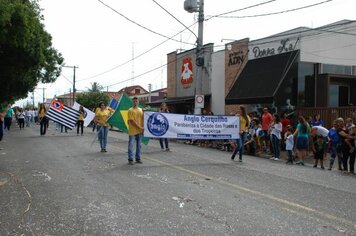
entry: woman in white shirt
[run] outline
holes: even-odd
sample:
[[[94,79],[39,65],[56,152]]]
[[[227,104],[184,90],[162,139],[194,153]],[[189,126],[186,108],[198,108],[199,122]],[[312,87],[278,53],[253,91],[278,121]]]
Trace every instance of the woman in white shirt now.
[[[273,159],[277,161],[278,160],[280,160],[280,144],[282,128],[282,124],[280,120],[280,118],[278,114],[274,114],[273,117],[273,121],[270,127],[270,131],[272,143],[273,153],[274,153],[274,157]]]

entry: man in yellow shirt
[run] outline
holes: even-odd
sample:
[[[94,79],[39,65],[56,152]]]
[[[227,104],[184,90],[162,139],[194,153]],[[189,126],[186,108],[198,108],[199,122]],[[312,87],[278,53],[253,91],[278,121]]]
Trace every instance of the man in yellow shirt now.
[[[133,107],[131,107],[128,111],[128,133],[129,137],[128,150],[128,161],[130,166],[131,164],[132,166],[133,162],[134,142],[136,142],[136,152],[135,157],[136,163],[141,164],[142,164],[141,157],[141,141],[144,129],[143,124],[143,113],[142,109],[138,107],[139,102],[137,97],[135,97],[131,100],[133,100]]]

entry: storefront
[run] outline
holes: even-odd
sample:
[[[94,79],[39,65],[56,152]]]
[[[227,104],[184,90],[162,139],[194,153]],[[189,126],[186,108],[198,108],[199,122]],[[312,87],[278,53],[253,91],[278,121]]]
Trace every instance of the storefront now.
[[[251,111],[259,111],[265,106],[271,107],[272,112],[292,111],[298,107],[338,107],[356,104],[356,94],[350,91],[356,91],[356,47],[355,43],[356,21],[342,21],[314,29],[303,27],[295,29],[266,38],[248,42],[248,62],[236,72],[237,75],[232,86],[226,93],[225,104],[248,104]],[[234,48],[234,42],[226,45],[226,52]],[[225,60],[225,66],[228,67],[229,61]],[[225,74],[228,80],[229,75]]]

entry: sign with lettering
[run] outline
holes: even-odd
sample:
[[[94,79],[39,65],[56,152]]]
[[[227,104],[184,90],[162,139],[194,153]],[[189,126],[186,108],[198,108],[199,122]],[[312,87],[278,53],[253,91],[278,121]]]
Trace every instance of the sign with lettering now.
[[[275,41],[271,43],[267,44],[263,44],[263,42],[262,41],[260,45],[256,45],[252,43],[251,42],[251,46],[249,46],[249,60],[254,59],[275,55],[292,51],[299,49],[299,44],[297,44],[298,39],[296,38],[293,39],[287,38],[284,39],[279,40],[281,41]]]
[[[144,136],[154,138],[164,138],[187,139],[239,139],[239,116],[228,116],[194,115],[188,115],[168,113],[153,112],[145,111],[144,114]]]

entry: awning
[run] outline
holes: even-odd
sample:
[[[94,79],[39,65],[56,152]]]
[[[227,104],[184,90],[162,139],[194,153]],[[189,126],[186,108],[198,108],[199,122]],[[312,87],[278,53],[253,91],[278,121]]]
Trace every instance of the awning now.
[[[246,65],[225,99],[225,104],[261,104],[272,103],[275,95],[280,85],[283,81],[292,64],[294,63],[298,55],[299,51],[293,51],[285,53],[248,61]]]
[[[160,103],[166,103],[167,105],[178,104],[194,104],[195,98],[195,96],[187,96],[183,97],[169,97],[164,99],[158,100],[148,103],[146,104],[154,107],[158,107],[162,104]],[[210,94],[208,95],[204,95],[205,102],[209,102],[210,100],[211,95]]]

